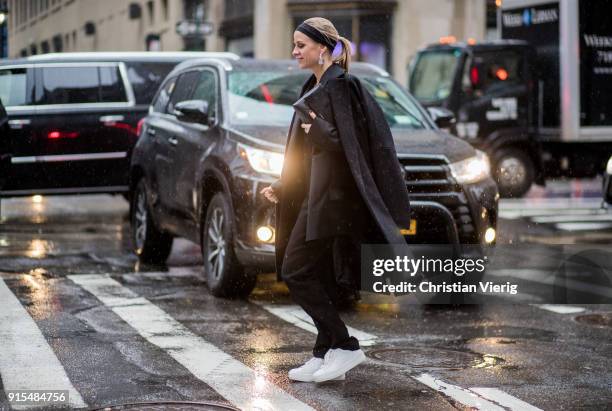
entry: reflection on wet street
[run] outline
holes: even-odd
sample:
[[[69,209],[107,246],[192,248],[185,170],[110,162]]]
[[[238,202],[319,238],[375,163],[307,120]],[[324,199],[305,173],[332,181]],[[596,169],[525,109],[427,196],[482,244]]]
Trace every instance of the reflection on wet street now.
[[[176,240],[166,266],[142,266],[130,251],[127,201],[118,196],[94,195],[73,197],[35,197],[3,199],[0,234],[0,409],[8,408],[7,391],[18,389],[61,389],[70,392],[70,408],[95,408],[141,403],[128,409],[164,409],[164,403],[174,402],[177,409],[218,409],[224,405],[245,409],[278,410],[411,409],[434,410],[478,409],[503,410],[604,409],[612,404],[611,305],[578,304],[562,305],[533,303],[466,306],[417,305],[395,296],[364,295],[362,301],[341,314],[361,342],[369,360],[349,373],[346,380],[321,384],[291,383],[286,372],[309,358],[316,330],[309,317],[294,304],[284,283],[277,282],[275,273],[262,273],[249,300],[212,298],[206,286],[199,247],[185,240]],[[526,199],[501,201],[498,245],[549,245],[563,238],[564,244],[599,245],[612,243],[612,213],[601,208],[595,183],[582,182],[578,194],[574,184],[554,184],[545,191],[532,190]],[[529,265],[536,259],[525,256],[523,266],[509,267],[497,276],[515,276],[530,287],[536,298],[545,280],[538,282],[538,267]]]

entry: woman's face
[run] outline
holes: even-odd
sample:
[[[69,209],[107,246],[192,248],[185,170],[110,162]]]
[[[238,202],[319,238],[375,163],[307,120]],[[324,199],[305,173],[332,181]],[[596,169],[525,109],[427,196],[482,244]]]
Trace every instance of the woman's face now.
[[[293,37],[294,39],[294,47],[292,53],[293,57],[297,60],[299,67],[303,69],[311,69],[317,66],[320,54],[324,50],[325,46],[319,44],[303,33],[295,30]]]

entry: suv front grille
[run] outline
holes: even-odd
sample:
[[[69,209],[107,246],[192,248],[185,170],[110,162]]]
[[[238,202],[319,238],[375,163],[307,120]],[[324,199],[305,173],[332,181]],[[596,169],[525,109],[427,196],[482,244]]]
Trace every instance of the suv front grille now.
[[[399,159],[402,165],[408,190],[410,194],[436,193],[440,193],[452,191],[458,191],[459,188],[449,179],[450,171],[448,164],[445,159],[434,157],[408,157]]]
[[[451,212],[458,230],[460,242],[465,244],[478,242],[477,236],[467,198],[460,185],[456,184],[451,175],[448,162],[444,157],[402,156],[399,160],[404,172],[410,200],[431,201],[441,204]],[[440,240],[444,242],[447,238],[436,238],[445,236],[446,231],[440,225],[446,224],[441,221],[419,221],[418,223],[424,230],[417,237],[417,241],[436,243]]]

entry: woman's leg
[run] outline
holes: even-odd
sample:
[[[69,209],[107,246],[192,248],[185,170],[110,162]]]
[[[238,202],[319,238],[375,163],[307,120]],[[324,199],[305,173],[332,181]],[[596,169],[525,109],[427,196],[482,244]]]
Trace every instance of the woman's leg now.
[[[283,263],[282,277],[286,283],[295,302],[302,307],[307,314],[312,317],[318,331],[317,342],[313,351],[314,356],[321,358],[329,348],[339,348],[347,350],[359,350],[359,344],[356,338],[349,336],[347,329],[331,300],[323,284],[321,275],[331,275],[332,265],[330,261],[331,240],[325,239],[305,242],[307,211],[306,207],[302,207],[292,232],[287,246]]]

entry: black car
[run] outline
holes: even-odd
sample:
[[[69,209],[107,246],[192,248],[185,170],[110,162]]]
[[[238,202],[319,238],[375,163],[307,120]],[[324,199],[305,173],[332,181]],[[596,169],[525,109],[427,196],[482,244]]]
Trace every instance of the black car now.
[[[0,192],[0,196],[16,196],[38,194],[105,193],[128,193],[129,157],[138,135],[138,123],[146,114],[151,101],[161,82],[177,64],[189,58],[216,55],[231,57],[230,53],[70,53],[39,55],[17,60],[1,60],[0,65],[0,97],[8,113],[8,136],[2,135],[11,157],[9,170],[5,173],[6,183]]]
[[[141,128],[141,133],[132,156],[130,187],[132,191],[131,213],[132,233],[136,253],[143,262],[162,263],[168,258],[174,236],[184,237],[201,245],[209,289],[217,296],[246,296],[255,285],[255,268],[269,270],[274,268],[274,206],[258,192],[275,180],[282,170],[284,145],[293,111],[292,104],[297,100],[301,86],[309,75],[291,61],[261,61],[249,59],[201,59],[183,63],[175,68],[163,83]],[[486,156],[466,143],[439,130],[431,119],[415,100],[383,71],[369,64],[354,63],[350,71],[360,77],[381,106],[391,127],[411,197],[413,223],[405,233],[411,243],[480,244],[484,247],[495,242],[498,194],[494,181],[490,178]]]

